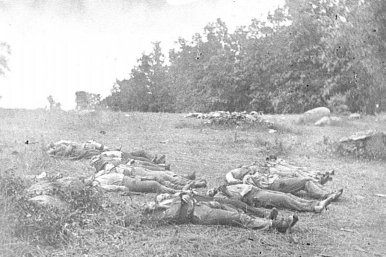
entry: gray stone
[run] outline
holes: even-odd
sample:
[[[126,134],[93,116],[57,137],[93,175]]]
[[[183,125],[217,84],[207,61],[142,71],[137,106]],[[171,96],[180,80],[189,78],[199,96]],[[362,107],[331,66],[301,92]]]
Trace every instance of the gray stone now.
[[[337,151],[345,155],[353,155],[357,157],[365,157],[371,159],[386,159],[386,133],[378,131],[369,130],[364,132],[359,132],[349,137],[345,137],[339,140],[338,145]]]
[[[315,126],[323,126],[330,125],[331,121],[329,117],[324,117],[315,122]]]
[[[298,122],[299,123],[314,123],[322,118],[331,114],[331,111],[326,107],[319,107],[307,111],[299,117]]]
[[[354,113],[350,114],[348,118],[351,119],[360,119],[361,117],[362,116],[358,113]]]

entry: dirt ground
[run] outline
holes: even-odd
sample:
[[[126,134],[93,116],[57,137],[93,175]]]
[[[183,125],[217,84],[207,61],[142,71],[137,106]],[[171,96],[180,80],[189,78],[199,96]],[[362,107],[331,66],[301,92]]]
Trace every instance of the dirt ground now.
[[[12,237],[7,225],[7,213],[3,207],[0,219],[0,256],[281,256],[386,256],[386,198],[374,194],[386,194],[386,162],[377,160],[369,161],[339,156],[331,152],[330,143],[355,132],[371,129],[386,130],[386,122],[375,121],[375,117],[366,117],[354,121],[344,120],[340,126],[319,127],[295,124],[296,115],[275,115],[268,117],[278,124],[278,133],[269,134],[267,128],[253,127],[210,127],[202,124],[200,120],[186,119],[183,114],[127,113],[95,112],[83,115],[67,112],[49,112],[42,110],[29,111],[0,109],[0,172],[11,169],[17,174],[40,174],[43,170],[49,174],[61,173],[65,175],[90,175],[93,171],[89,166],[87,160],[77,161],[55,160],[44,155],[41,147],[49,142],[64,139],[79,141],[93,139],[106,145],[128,151],[142,149],[166,155],[173,171],[184,173],[196,171],[198,177],[207,179],[209,188],[223,183],[226,172],[240,165],[263,159],[271,153],[297,164],[321,170],[336,169],[336,174],[329,186],[334,189],[345,188],[340,200],[329,206],[328,210],[320,214],[298,213],[300,221],[291,234],[280,234],[273,231],[263,232],[224,226],[175,225],[138,223],[137,219],[144,202],[152,199],[155,195],[123,196],[111,192],[109,196],[115,202],[125,205],[132,215],[124,216],[112,211],[105,214],[99,225],[90,225],[78,233],[69,245],[57,248],[37,246]],[[281,211],[287,215],[291,212]],[[124,221],[124,226],[118,221]]]

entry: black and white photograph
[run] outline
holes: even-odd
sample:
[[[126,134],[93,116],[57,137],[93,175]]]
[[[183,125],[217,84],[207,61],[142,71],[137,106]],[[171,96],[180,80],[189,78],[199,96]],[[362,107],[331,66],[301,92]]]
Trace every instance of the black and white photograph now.
[[[0,0],[0,257],[111,257],[115,256],[204,257],[290,256],[303,257],[386,257],[386,0]]]

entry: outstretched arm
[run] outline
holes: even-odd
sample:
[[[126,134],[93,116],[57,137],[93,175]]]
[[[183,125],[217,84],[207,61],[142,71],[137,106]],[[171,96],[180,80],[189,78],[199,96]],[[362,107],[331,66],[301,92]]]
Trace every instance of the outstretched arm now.
[[[234,184],[241,184],[242,182],[242,180],[238,179],[235,178],[233,172],[234,171],[229,171],[226,175],[226,182],[231,185]]]

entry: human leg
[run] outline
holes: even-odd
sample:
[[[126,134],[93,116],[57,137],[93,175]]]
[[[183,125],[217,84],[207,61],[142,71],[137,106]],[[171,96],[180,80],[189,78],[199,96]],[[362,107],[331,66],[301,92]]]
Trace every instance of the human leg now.
[[[209,205],[205,203],[201,203],[198,205],[196,205],[193,214],[193,223],[204,225],[221,225],[242,226],[248,228],[256,229],[261,230],[265,230],[269,229],[272,225],[272,220],[256,217],[252,217],[243,213],[228,209],[226,210],[218,208],[213,208]]]
[[[192,219],[193,223],[205,225],[222,225],[241,226],[247,228],[259,230],[267,230],[270,228],[274,228],[283,233],[290,229],[297,223],[298,219],[297,215],[284,219],[278,220],[274,220],[263,218],[250,216],[233,208],[232,206],[224,205],[218,208],[218,206],[212,207],[211,201],[210,203],[200,204],[195,206]]]
[[[161,155],[159,156],[151,154],[143,150],[138,150],[140,151],[134,151],[129,154],[132,156],[137,158],[141,158],[137,160],[146,160],[156,164],[165,164],[165,155]],[[134,159],[136,158],[132,158]]]
[[[272,185],[269,188],[269,190],[282,192],[285,193],[289,193],[293,194],[305,189],[306,183],[311,180],[307,178],[302,178],[296,177],[294,178],[280,178],[274,181]]]
[[[307,193],[307,195],[313,198],[317,199],[321,199],[327,197],[331,192],[326,191],[326,190],[319,185],[312,181],[307,181],[304,189]]]
[[[324,189],[319,185],[311,179],[307,178],[281,178],[277,180],[270,186],[270,190],[277,191],[285,193],[288,193],[295,194],[303,190],[312,198],[319,199],[327,197],[330,193]]]
[[[137,192],[150,193],[168,193],[173,194],[177,192],[179,191],[160,184],[159,182],[155,181],[142,181],[139,179],[133,178],[126,176],[123,179],[122,184],[127,187],[129,191]]]
[[[181,186],[191,185],[192,188],[206,187],[206,181],[204,180],[193,180],[193,181],[189,179],[174,173],[167,171],[148,171],[148,174],[158,178],[160,180],[167,181],[176,185]]]
[[[272,208],[270,207],[284,208],[297,211],[307,211],[311,212],[315,211],[315,207],[320,203],[315,200],[308,200],[297,197],[291,194],[284,193],[280,192],[265,190],[253,190],[245,196],[243,200],[255,206],[258,206]]]
[[[150,170],[157,171],[166,171],[169,167],[169,166],[162,164],[157,164],[147,161],[139,161],[135,164],[137,165],[145,168]]]

